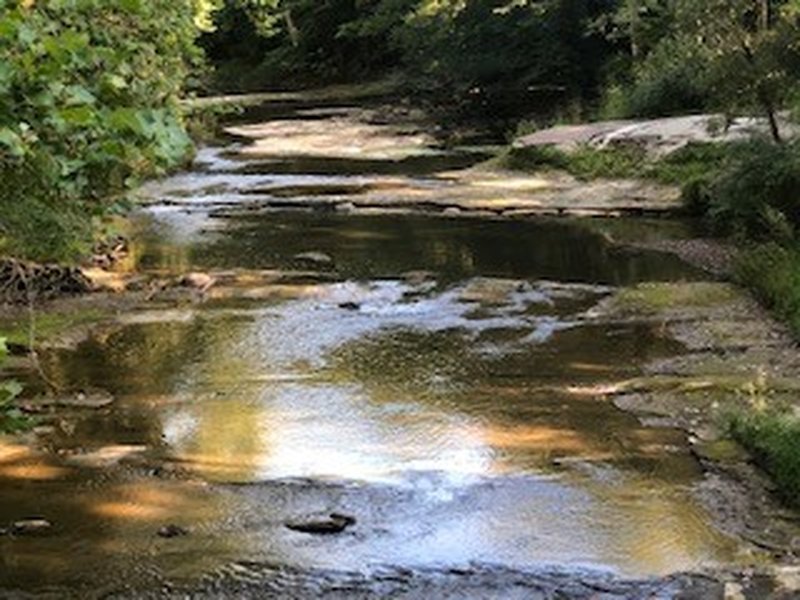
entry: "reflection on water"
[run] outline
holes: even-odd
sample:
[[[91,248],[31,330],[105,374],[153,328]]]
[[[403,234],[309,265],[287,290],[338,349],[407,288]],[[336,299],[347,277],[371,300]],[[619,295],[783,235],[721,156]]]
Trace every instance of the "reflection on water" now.
[[[324,253],[332,258],[332,264],[323,266],[344,278],[364,279],[395,276],[416,269],[432,270],[443,280],[456,281],[475,276],[513,277],[621,285],[645,281],[696,278],[700,274],[674,257],[646,251],[630,252],[615,248],[601,235],[564,221],[510,222],[436,219],[423,217],[357,216],[297,212],[264,214],[225,220],[226,229],[217,232],[218,220],[208,218],[207,213],[191,214],[169,207],[167,211],[143,219],[147,244],[140,261],[143,268],[184,272],[190,269],[270,268],[298,268],[297,255],[311,251]]]

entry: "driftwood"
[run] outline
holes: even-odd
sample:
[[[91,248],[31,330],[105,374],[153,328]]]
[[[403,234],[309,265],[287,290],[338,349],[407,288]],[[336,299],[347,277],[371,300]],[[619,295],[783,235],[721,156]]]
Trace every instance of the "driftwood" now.
[[[90,291],[91,285],[79,268],[52,264],[41,264],[13,259],[0,259],[0,303],[18,304],[64,296],[81,294]]]

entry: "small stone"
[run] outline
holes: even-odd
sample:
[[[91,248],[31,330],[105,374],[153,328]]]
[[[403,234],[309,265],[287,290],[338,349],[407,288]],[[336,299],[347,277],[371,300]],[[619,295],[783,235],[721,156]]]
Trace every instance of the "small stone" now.
[[[725,584],[724,589],[724,600],[746,600],[742,584],[729,582]]]
[[[194,272],[195,273],[190,273],[182,277],[180,282],[184,287],[188,287],[204,291],[206,291],[216,283],[216,279],[206,273]]]
[[[34,517],[14,522],[11,526],[10,531],[11,535],[29,536],[42,535],[51,530],[52,524],[44,518]]]
[[[356,523],[356,519],[353,517],[336,513],[332,513],[326,517],[312,518],[304,520],[293,521],[286,523],[286,527],[291,530],[303,533],[319,535],[326,535],[342,533],[342,532]]]
[[[184,537],[189,535],[189,531],[182,527],[174,524],[170,524],[163,527],[158,530],[157,535],[162,538],[169,539],[180,537]]]
[[[61,396],[51,399],[45,398],[37,402],[43,406],[52,406],[76,408],[80,408],[97,409],[106,407],[110,405],[114,402],[114,397],[109,393],[98,389],[97,391],[83,392]]]
[[[332,257],[324,253],[320,252],[306,252],[298,254],[293,257],[295,260],[318,264],[331,264],[333,261]]]
[[[350,202],[346,202],[336,205],[336,211],[344,213],[352,213],[356,208],[355,204]]]
[[[340,304],[339,303],[339,308],[346,310],[352,311],[356,311],[360,310],[361,306],[359,303],[353,302],[344,302]]]
[[[460,208],[456,207],[448,207],[443,211],[443,215],[448,216],[459,216],[462,214],[462,210]]]

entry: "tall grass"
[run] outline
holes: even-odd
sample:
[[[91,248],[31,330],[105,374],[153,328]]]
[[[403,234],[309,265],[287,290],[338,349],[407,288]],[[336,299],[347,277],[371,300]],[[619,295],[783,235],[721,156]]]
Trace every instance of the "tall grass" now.
[[[767,472],[776,485],[779,494],[785,503],[795,507],[800,507],[800,419],[789,413],[773,409],[757,410],[753,409],[745,412],[739,412],[730,416],[728,426],[730,434],[751,453],[759,466]]]

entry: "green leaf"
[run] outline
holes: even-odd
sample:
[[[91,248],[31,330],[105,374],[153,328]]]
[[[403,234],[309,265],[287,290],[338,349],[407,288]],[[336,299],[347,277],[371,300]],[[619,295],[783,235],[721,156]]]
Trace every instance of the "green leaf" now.
[[[0,149],[4,149],[12,156],[16,158],[24,156],[25,152],[25,145],[21,137],[14,131],[8,128],[0,128]]]
[[[67,87],[66,91],[67,97],[67,104],[71,106],[80,105],[95,104],[97,100],[90,90],[83,86],[79,85],[72,85]]]
[[[75,126],[83,126],[91,124],[95,119],[95,112],[90,106],[80,106],[66,109],[59,111],[59,115],[67,124]]]

